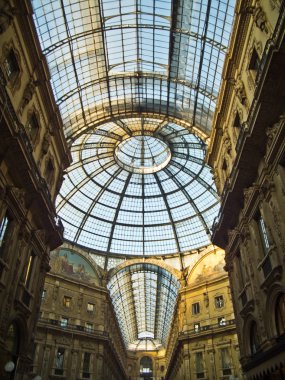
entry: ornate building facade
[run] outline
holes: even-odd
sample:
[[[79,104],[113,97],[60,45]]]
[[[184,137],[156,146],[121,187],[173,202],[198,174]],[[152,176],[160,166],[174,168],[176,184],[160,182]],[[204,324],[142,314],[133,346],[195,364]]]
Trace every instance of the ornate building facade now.
[[[226,267],[229,275],[236,318],[241,354],[241,363],[248,379],[284,379],[285,356],[284,345],[285,312],[284,303],[285,296],[284,257],[284,236],[285,232],[284,205],[284,160],[285,156],[284,121],[284,53],[285,13],[284,2],[273,1],[239,3],[232,39],[225,65],[219,103],[214,118],[214,127],[209,152],[209,163],[214,168],[217,187],[221,196],[221,210],[214,227],[213,242],[226,250]]]
[[[63,242],[63,227],[57,217],[54,201],[61,184],[64,169],[70,164],[70,154],[62,130],[62,122],[52,94],[47,67],[38,44],[31,16],[31,11],[26,2],[19,2],[16,7],[10,6],[9,2],[0,1],[0,106],[1,110],[0,147],[0,303],[0,377],[4,378],[4,364],[12,360],[20,377],[29,371],[33,358],[34,333],[39,313],[40,299],[46,273],[49,269],[49,252]]]
[[[133,380],[146,379],[161,380],[161,378],[180,380],[190,378],[220,378],[227,379],[231,376],[242,379],[239,361],[239,353],[235,323],[227,274],[224,270],[224,251],[210,248],[196,256],[195,264],[187,269],[184,280],[172,267],[153,259],[144,261],[130,260],[123,265],[114,268],[104,275],[103,268],[96,264],[83,249],[75,249],[67,245],[52,253],[50,265],[52,270],[47,275],[42,296],[41,308],[35,341],[36,345],[34,361],[31,376],[40,375],[42,379],[57,379],[62,378],[71,379],[124,379]],[[138,341],[136,349],[126,349],[122,337],[118,323],[113,310],[111,298],[107,290],[121,272],[138,265],[142,266],[131,272],[142,273],[145,269],[142,265],[153,265],[152,273],[157,273],[158,268],[176,277],[180,287],[169,339],[166,348],[151,347],[151,341],[143,345],[144,341]]]
[[[194,266],[188,269],[186,280],[186,286],[180,290],[177,307],[166,353],[166,362],[167,374],[166,379],[175,379],[179,380],[204,378],[209,379],[243,379],[239,361],[239,350],[236,332],[236,325],[232,305],[231,296],[227,273],[223,270],[224,264],[224,255],[221,249],[213,249],[205,253]]]

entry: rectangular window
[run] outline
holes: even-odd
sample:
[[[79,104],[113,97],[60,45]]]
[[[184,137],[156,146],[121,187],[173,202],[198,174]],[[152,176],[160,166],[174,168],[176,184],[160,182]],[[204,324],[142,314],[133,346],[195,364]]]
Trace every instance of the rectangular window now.
[[[8,239],[8,233],[10,222],[11,221],[7,213],[1,221],[0,228],[0,255],[4,250],[5,243]]]
[[[203,357],[203,353],[201,352],[196,352],[195,356],[196,372],[197,379],[202,378],[204,378],[204,370]]]
[[[200,330],[200,323],[195,323],[194,326],[194,332],[199,332]]]
[[[8,78],[10,80],[16,77],[20,71],[17,59],[13,49],[11,48],[8,53],[4,62],[5,71]]]
[[[49,159],[46,165],[45,172],[45,178],[47,183],[50,184],[51,184],[52,181],[54,176],[54,167],[51,159]]]
[[[65,349],[63,348],[58,348],[56,356],[55,367],[55,375],[63,375],[64,367],[64,357]]]
[[[237,112],[235,117],[233,126],[238,129],[241,129],[242,126],[240,118],[239,113]]]
[[[86,352],[84,353],[83,362],[83,372],[82,377],[85,378],[90,378],[90,362],[91,354]]]
[[[31,281],[32,275],[33,277],[33,272],[35,261],[36,256],[34,252],[32,252],[29,258],[27,268],[26,266],[26,271],[24,280],[24,284],[27,289],[29,289]]]
[[[266,227],[265,223],[261,215],[258,218],[257,224],[258,223],[259,232],[263,247],[265,255],[268,253],[270,246],[270,241],[268,231]]]
[[[224,375],[230,375],[231,373],[231,363],[229,349],[227,348],[222,348],[220,352],[221,354],[221,363],[223,374]]]
[[[87,307],[87,311],[89,312],[93,312],[94,310],[94,304],[88,302]]]
[[[86,322],[85,327],[85,331],[88,332],[92,332],[93,330],[93,324],[88,322]]]
[[[31,139],[34,144],[35,141],[39,130],[39,126],[37,118],[35,113],[33,113],[30,118],[27,127],[27,132]]]
[[[43,289],[41,298],[43,302],[46,298],[47,292],[45,289],[44,289]]]
[[[200,313],[200,303],[198,302],[194,303],[192,305],[192,314],[195,315]]]
[[[216,296],[215,299],[215,307],[218,308],[223,308],[224,306],[224,299],[222,295],[218,296]]]
[[[243,264],[242,262],[242,258],[240,252],[238,252],[237,255],[237,264],[239,276],[241,283],[241,288],[243,289],[245,285],[245,277]]]
[[[63,327],[67,327],[68,323],[68,318],[64,318],[62,317],[60,322],[60,326]]]
[[[250,70],[256,73],[258,71],[260,64],[260,60],[257,52],[255,48],[253,48],[253,49],[249,64],[249,70]]]
[[[69,308],[70,308],[71,304],[71,297],[65,296],[64,295],[63,302],[64,307]]]

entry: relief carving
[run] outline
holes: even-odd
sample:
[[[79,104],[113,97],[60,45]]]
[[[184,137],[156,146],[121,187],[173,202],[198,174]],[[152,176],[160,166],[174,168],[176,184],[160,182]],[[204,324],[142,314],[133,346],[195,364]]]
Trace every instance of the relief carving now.
[[[227,132],[224,137],[223,143],[224,143],[226,154],[230,155],[232,149],[232,145],[231,140]]]
[[[257,5],[254,9],[253,14],[254,21],[256,25],[261,31],[266,33],[267,35],[269,31],[267,21],[266,15],[261,6],[257,3]]]
[[[56,344],[60,344],[70,346],[71,344],[71,339],[70,339],[63,337],[59,337],[55,339]]]
[[[283,236],[282,225],[281,225],[279,209],[278,211],[277,207],[272,203],[274,202],[270,202],[270,207],[272,211],[273,221],[275,228],[276,233],[278,237],[279,243],[280,241],[280,246],[283,252],[285,252],[285,240]]]
[[[0,34],[4,33],[8,28],[11,24],[14,16],[16,13],[16,8],[12,7],[9,1],[5,0],[0,0]]]
[[[266,129],[267,141],[267,146],[266,148],[267,152],[268,152],[279,129],[280,125],[280,123],[276,123],[272,125],[274,126],[269,127]]]
[[[48,130],[45,133],[44,137],[43,138],[41,150],[41,160],[47,153],[50,145],[51,137],[51,136]]]
[[[19,203],[24,209],[25,207],[25,199],[26,191],[23,189],[15,187],[14,188],[13,186],[12,191],[15,197]]]
[[[247,98],[245,90],[245,87],[243,81],[242,81],[240,76],[239,75],[235,83],[234,88],[236,95],[242,105],[246,106],[247,104]]]
[[[24,90],[22,99],[20,105],[19,109],[19,113],[22,114],[24,110],[24,108],[28,105],[32,98],[35,91],[35,89],[38,85],[39,83],[38,81],[34,81],[31,77],[30,80],[28,84],[26,86]]]

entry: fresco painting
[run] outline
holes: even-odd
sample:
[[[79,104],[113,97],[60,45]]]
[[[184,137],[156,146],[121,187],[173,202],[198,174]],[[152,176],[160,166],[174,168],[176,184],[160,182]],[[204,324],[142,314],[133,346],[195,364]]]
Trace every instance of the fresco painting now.
[[[222,275],[225,275],[226,273],[224,269],[225,264],[224,260],[224,256],[216,255],[209,255],[208,257],[207,255],[207,260],[203,260],[198,264],[193,273],[192,276],[193,281],[198,282],[205,281],[209,279],[214,277],[218,277]]]
[[[90,283],[98,283],[98,277],[88,261],[82,256],[70,250],[66,249],[62,249],[51,253],[51,258],[50,263],[52,272],[61,274],[69,276],[75,279]]]

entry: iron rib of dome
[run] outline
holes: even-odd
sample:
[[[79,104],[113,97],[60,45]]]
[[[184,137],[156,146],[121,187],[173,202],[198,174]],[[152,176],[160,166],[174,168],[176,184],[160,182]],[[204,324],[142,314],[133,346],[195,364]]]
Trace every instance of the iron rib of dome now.
[[[210,227],[218,210],[218,201],[210,171],[204,163],[205,144],[201,141],[209,136],[212,115],[219,88],[224,58],[230,35],[234,9],[234,0],[222,1],[218,0],[194,2],[189,0],[151,2],[116,0],[99,0],[92,2],[67,0],[49,3],[32,0],[35,21],[42,48],[49,66],[54,94],[61,113],[65,135],[72,149],[73,163],[69,169],[57,200],[57,210],[64,223],[66,239],[99,251],[117,254],[137,255],[170,254],[188,251],[208,244]]]
[[[101,251],[120,254],[139,255],[172,254],[189,250],[209,244],[209,231],[219,205],[210,170],[204,163],[205,145],[200,138],[174,123],[166,123],[157,134],[153,134],[160,120],[135,118],[122,120],[133,134],[131,138],[117,123],[111,122],[103,125],[102,129],[108,132],[107,134],[90,133],[81,136],[75,143],[72,151],[73,163],[68,171],[57,201],[58,212],[64,223],[67,240]],[[138,126],[144,123],[144,135],[137,135]],[[122,136],[119,139],[113,136]]]

